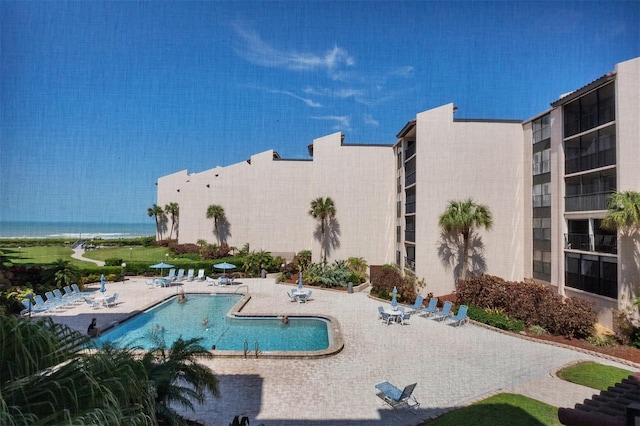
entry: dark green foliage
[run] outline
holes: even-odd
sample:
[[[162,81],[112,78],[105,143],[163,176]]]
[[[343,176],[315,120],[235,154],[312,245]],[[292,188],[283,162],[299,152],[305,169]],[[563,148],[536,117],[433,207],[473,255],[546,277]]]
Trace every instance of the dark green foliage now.
[[[119,258],[108,258],[103,262],[105,262],[105,266],[116,266],[121,267],[122,263],[123,263],[123,259]]]
[[[486,275],[472,277],[459,282],[457,292],[457,304],[463,304],[486,308],[501,310],[509,317],[524,321],[527,326],[538,325],[555,335],[563,335],[569,338],[585,338],[594,334],[597,317],[593,303],[577,298],[565,298],[552,292],[551,288],[543,284],[516,282],[508,282],[498,277]]]
[[[399,268],[394,265],[383,265],[381,269],[374,273],[372,268],[371,279],[372,286],[371,293],[376,294],[381,298],[391,300],[393,288],[396,287],[397,291],[397,300],[399,303],[410,304],[414,302],[417,296],[415,277],[407,275],[403,276]]]
[[[524,322],[520,320],[511,319],[502,314],[491,312],[486,312],[484,309],[471,306],[470,305],[467,314],[470,319],[501,329],[518,333],[524,330]]]
[[[195,244],[173,244],[169,246],[169,247],[172,252],[175,256],[180,256],[184,254],[199,254],[201,247]],[[200,258],[199,255],[196,260]]]
[[[223,243],[219,245],[213,244],[208,244],[198,249],[202,259],[210,259],[212,260],[217,259],[221,259],[230,255],[231,250],[227,243]]]

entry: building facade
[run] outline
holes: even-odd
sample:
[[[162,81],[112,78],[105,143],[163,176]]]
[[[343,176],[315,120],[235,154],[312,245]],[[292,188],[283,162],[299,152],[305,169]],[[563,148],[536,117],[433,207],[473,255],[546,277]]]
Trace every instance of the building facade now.
[[[624,236],[599,227],[606,210],[607,196],[617,190],[640,190],[640,57],[617,65],[615,70],[552,103],[549,109],[526,121],[474,120],[456,119],[453,103],[420,113],[400,130],[393,145],[349,145],[339,133],[314,140],[310,147],[311,160],[285,160],[274,151],[261,152],[245,162],[193,174],[184,171],[158,178],[158,205],[176,202],[180,207],[179,242],[224,241],[238,248],[249,242],[251,249],[287,254],[311,249],[317,262],[320,250],[316,221],[308,215],[311,199],[331,196],[337,207],[337,220],[332,226],[328,260],[364,257],[370,265],[392,263],[411,270],[426,282],[426,291],[437,295],[451,293],[461,272],[459,243],[440,232],[438,219],[450,201],[470,198],[489,207],[494,219],[492,230],[478,230],[472,238],[471,267],[474,273],[486,273],[512,280],[534,279],[548,285],[561,295],[583,297],[596,303],[601,324],[612,325],[612,310],[627,306],[640,292],[640,249],[638,235]],[[224,208],[229,223],[222,236],[213,234],[213,220],[205,218],[207,206],[217,203]]]

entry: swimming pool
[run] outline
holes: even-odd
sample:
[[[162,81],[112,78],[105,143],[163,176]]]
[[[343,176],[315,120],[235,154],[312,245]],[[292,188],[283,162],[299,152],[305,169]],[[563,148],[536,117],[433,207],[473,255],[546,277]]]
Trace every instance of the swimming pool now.
[[[159,334],[169,346],[181,336],[185,339],[198,337],[202,338],[201,345],[207,348],[215,347],[216,351],[227,351],[244,353],[246,349],[253,354],[257,346],[261,354],[272,352],[294,352],[323,353],[335,346],[335,335],[337,330],[330,319],[318,317],[304,317],[290,316],[288,324],[283,324],[281,318],[274,315],[257,316],[243,316],[229,315],[235,306],[240,304],[244,296],[237,294],[187,294],[187,303],[179,303],[175,296],[131,318],[104,332],[96,341],[99,346],[108,341],[119,347],[134,346],[149,350],[153,345],[152,334]]]

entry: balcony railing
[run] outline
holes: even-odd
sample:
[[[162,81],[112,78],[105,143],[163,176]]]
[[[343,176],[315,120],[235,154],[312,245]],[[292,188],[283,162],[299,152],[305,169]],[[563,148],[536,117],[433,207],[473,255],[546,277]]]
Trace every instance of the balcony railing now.
[[[568,249],[579,250],[593,252],[609,253],[613,254],[617,253],[617,239],[616,235],[608,235],[598,234],[594,235],[574,233],[565,234],[565,248]]]
[[[406,257],[405,258],[405,269],[408,269],[414,272],[415,272],[415,261],[414,259],[410,259]]]
[[[405,231],[405,241],[411,242],[415,242],[415,231]]]
[[[599,193],[587,195],[571,196],[565,196],[565,210],[569,212],[576,211],[607,210],[607,200],[611,192],[607,192],[605,193]]]

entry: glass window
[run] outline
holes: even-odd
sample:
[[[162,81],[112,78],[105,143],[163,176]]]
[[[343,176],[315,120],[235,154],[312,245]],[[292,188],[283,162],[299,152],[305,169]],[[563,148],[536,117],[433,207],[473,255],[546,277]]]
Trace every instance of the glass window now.
[[[548,114],[532,122],[533,138],[533,143],[535,144],[544,140],[548,139],[550,136],[550,115]]]

